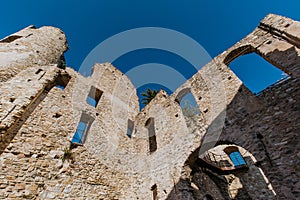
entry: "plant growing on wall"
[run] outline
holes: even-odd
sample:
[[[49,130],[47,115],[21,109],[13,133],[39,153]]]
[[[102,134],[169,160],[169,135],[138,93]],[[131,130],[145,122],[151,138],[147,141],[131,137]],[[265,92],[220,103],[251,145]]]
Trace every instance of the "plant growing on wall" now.
[[[141,93],[141,94],[144,98],[142,99],[142,103],[145,105],[147,105],[156,95],[159,91],[157,90],[152,90],[148,88],[145,92]]]
[[[67,147],[63,150],[64,152],[64,153],[62,157],[62,158],[63,163],[65,160],[71,159],[72,155],[71,148],[67,148]]]

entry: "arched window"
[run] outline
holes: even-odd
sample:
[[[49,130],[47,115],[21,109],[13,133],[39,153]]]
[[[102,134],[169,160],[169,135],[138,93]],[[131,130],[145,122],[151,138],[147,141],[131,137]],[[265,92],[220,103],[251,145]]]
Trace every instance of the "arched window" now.
[[[180,106],[182,110],[183,115],[187,117],[194,117],[200,114],[200,110],[199,109],[196,101],[192,93],[190,88],[186,88],[182,90],[178,93],[178,94],[175,100]]]
[[[146,121],[145,125],[148,130],[149,142],[149,149],[150,153],[152,153],[157,150],[157,145],[155,129],[154,122],[154,118],[150,117],[152,118],[150,118]]]

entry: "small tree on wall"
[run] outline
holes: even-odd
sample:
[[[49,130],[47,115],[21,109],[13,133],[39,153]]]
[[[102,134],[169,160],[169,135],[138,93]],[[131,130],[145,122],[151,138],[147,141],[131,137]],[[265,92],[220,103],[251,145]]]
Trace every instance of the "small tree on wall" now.
[[[142,99],[142,103],[145,105],[147,105],[156,95],[159,91],[157,90],[152,90],[148,88],[149,89],[145,90],[147,91],[140,94],[145,98]]]

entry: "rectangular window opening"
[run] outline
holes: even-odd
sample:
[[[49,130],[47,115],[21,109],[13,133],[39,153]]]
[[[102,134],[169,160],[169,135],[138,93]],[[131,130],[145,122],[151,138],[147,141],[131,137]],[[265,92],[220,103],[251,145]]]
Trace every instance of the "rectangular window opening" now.
[[[59,75],[56,80],[55,83],[55,87],[60,88],[58,89],[64,90],[69,82],[71,78],[71,76],[67,74],[63,75]]]
[[[150,118],[146,121],[145,125],[148,130],[149,140],[149,150],[150,154],[156,151],[157,149],[157,144],[156,135],[155,131],[154,118],[150,117],[152,118]]]
[[[90,105],[94,107],[97,107],[97,105],[103,93],[102,91],[97,88],[96,88],[93,86],[92,86],[86,100],[86,102]]]
[[[241,56],[232,61],[229,65],[230,68],[236,75],[253,94],[257,95],[257,96],[263,92],[272,88],[275,86],[284,82],[290,78],[290,76],[279,68],[274,66],[256,53],[253,53]],[[230,80],[233,78],[229,75],[228,80]]]
[[[85,142],[87,135],[92,123],[93,123],[94,120],[95,119],[85,113],[82,113],[81,117],[74,135],[72,139],[72,143],[75,144],[83,144]]]

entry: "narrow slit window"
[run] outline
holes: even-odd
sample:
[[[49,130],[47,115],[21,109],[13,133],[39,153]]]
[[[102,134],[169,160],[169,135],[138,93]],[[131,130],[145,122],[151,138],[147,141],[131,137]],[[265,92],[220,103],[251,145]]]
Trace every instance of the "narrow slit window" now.
[[[80,122],[79,122],[76,130],[74,135],[72,139],[72,143],[79,144],[83,144],[85,141],[89,130],[92,123],[94,119],[88,115],[84,113],[83,113],[81,117]]]
[[[85,134],[87,128],[87,124],[81,121],[80,121],[78,125],[75,133],[72,140],[72,143],[76,143],[81,144],[83,143],[84,134]]]
[[[134,127],[134,122],[132,120],[128,119],[127,130],[127,134],[126,135],[130,138],[131,138]]]
[[[149,149],[150,153],[152,153],[156,151],[157,150],[157,146],[156,135],[155,131],[154,118],[150,117],[152,118],[150,118],[146,121],[145,126],[146,126],[148,130],[149,142]]]
[[[157,186],[155,183],[151,188],[151,190],[153,194],[153,200],[157,200],[158,199],[157,197],[158,193],[157,190]]]
[[[103,92],[97,88],[96,88],[93,86],[92,86],[86,100],[86,102],[90,105],[94,107],[97,107],[97,105],[101,97]]]

